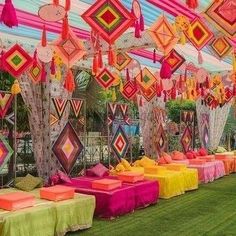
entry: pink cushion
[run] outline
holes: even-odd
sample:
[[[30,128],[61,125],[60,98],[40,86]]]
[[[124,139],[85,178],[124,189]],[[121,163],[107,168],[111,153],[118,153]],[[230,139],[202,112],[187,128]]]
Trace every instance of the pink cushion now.
[[[49,177],[48,185],[51,186],[52,186],[62,183],[62,182],[58,174],[55,174]]]
[[[182,153],[178,151],[173,151],[171,155],[172,159],[175,160],[182,160],[186,159],[185,155]]]
[[[108,175],[109,171],[105,166],[100,163],[97,164],[97,165],[90,169],[93,174],[98,177],[103,177]]]
[[[195,159],[197,156],[195,152],[194,151],[190,151],[185,154],[188,160],[189,159]]]
[[[86,174],[85,175],[89,177],[96,177],[96,176],[91,169],[92,168],[90,168],[86,170]]]
[[[200,148],[198,151],[198,155],[200,156],[204,156],[208,155],[208,153],[206,149],[204,148]]]
[[[72,183],[72,182],[68,175],[67,175],[63,172],[59,170],[58,171],[58,175],[61,181],[65,183]]]

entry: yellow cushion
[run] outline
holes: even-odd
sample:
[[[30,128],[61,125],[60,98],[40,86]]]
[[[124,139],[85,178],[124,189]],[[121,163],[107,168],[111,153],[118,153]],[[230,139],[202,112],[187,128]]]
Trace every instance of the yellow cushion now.
[[[136,160],[133,164],[134,167],[141,167],[141,162],[140,164],[141,161],[140,160]]]
[[[121,164],[124,166],[125,170],[130,171],[131,170],[131,166],[127,160],[123,158],[121,158]]]
[[[118,172],[124,172],[125,171],[125,167],[120,163],[116,166],[115,170]]]
[[[140,160],[140,163],[143,168],[144,167],[152,166],[156,165],[156,162],[153,160],[145,156]]]

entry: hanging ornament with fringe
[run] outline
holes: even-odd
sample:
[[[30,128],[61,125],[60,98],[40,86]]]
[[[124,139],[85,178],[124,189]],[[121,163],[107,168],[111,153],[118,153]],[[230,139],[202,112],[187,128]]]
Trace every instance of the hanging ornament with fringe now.
[[[53,0],[53,5],[58,6],[59,4],[59,0]]]
[[[42,63],[42,69],[41,78],[41,82],[44,83],[46,82],[47,73],[45,67],[45,63]]]
[[[66,76],[65,80],[64,87],[68,92],[73,92],[75,89],[75,85],[74,76],[71,69],[69,69]]]
[[[38,63],[37,58],[37,48],[34,52],[33,61],[33,67],[35,68],[36,67]]]
[[[46,27],[44,23],[43,28],[41,42],[42,47],[46,47],[47,46],[47,42]]]
[[[109,45],[108,58],[108,64],[111,66],[115,65],[116,61],[116,55],[113,47],[111,46],[113,45]]]
[[[55,60],[53,56],[51,63],[50,69],[51,71],[51,75],[56,75],[56,71]]]
[[[143,16],[141,6],[138,0],[133,0],[132,4],[132,8],[131,12],[133,15],[135,19],[134,28],[135,26],[135,37],[137,38],[141,38],[141,31],[142,33],[145,29],[144,17]]]
[[[198,6],[198,0],[186,0],[186,5],[191,9],[196,9]]]
[[[70,11],[71,5],[71,0],[65,0],[65,9],[66,11]]]
[[[171,67],[167,61],[167,60],[164,59],[162,63],[162,65],[160,71],[160,75],[161,79],[170,79],[172,75]]]
[[[1,15],[0,22],[4,24],[10,28],[14,27],[15,26],[17,27],[18,25],[18,21],[15,8],[12,2],[12,0],[5,0],[5,3],[2,9],[2,13]]]
[[[68,15],[66,14],[63,20],[62,27],[62,29],[61,36],[63,40],[67,40],[69,36],[69,28]]]

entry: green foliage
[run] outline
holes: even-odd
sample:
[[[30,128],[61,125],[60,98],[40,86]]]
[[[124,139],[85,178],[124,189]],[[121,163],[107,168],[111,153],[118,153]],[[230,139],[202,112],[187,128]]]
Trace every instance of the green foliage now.
[[[236,120],[234,116],[234,112],[232,107],[231,109],[224,129],[224,133],[227,134],[233,134],[231,133],[235,132],[236,128]]]
[[[168,117],[173,121],[177,123],[180,123],[180,114],[181,110],[188,110],[195,111],[196,109],[196,103],[194,101],[188,100],[182,100],[179,99],[175,100],[171,100],[166,103],[166,105],[168,112]]]

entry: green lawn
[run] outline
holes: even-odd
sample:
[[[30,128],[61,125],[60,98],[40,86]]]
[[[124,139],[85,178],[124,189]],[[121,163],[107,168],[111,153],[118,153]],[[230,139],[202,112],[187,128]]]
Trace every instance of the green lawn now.
[[[207,236],[214,235],[221,236],[236,235],[236,174],[228,176],[209,184],[201,185],[197,191],[189,192],[181,196],[173,198],[169,200],[160,200],[158,204],[149,207],[145,209],[138,210],[131,214],[126,215],[112,221],[96,219],[93,221],[93,228],[83,231],[67,235],[73,236],[77,235],[86,236],[130,236],[149,236],[159,235],[162,236],[188,236],[203,235]]]

